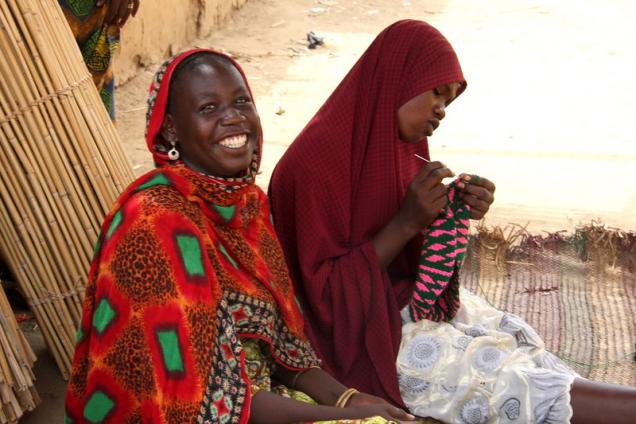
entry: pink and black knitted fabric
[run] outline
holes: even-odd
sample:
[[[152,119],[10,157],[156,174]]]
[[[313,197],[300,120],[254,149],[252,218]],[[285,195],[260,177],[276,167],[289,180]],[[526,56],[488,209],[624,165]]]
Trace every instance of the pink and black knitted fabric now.
[[[454,182],[449,185],[448,198],[449,202],[447,207],[423,234],[424,238],[421,251],[415,286],[408,308],[410,317],[414,321],[426,320],[439,321],[450,321],[455,315],[460,306],[459,291],[459,273],[466,251],[468,241],[469,221],[469,208],[457,195],[457,189]]]
[[[410,144],[399,139],[397,112],[400,106],[415,96],[447,83],[461,82],[461,93],[466,84],[456,55],[450,43],[437,29],[421,21],[405,20],[394,23],[380,33],[317,113],[293,142],[278,163],[271,180],[269,190],[276,230],[284,250],[289,268],[305,312],[306,331],[324,361],[323,365],[344,384],[379,396],[398,405],[402,404],[395,364],[401,337],[401,310],[409,303],[413,289],[421,244],[419,237],[407,246],[387,271],[380,266],[373,245],[373,237],[393,218],[400,208],[409,184],[423,164],[413,154],[429,158],[427,140]]]

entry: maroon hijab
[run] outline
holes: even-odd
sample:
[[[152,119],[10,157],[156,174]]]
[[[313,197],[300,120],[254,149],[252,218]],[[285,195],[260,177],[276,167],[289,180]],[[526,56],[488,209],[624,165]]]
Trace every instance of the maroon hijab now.
[[[416,240],[395,260],[387,273],[381,269],[372,242],[373,238],[399,210],[408,185],[422,164],[414,157],[415,153],[428,157],[427,141],[411,144],[401,141],[398,135],[397,109],[415,96],[443,84],[457,82],[465,83],[458,60],[449,42],[436,29],[421,21],[405,20],[390,25],[374,41],[325,103],[292,144],[276,167],[269,188],[276,228],[305,311],[306,331],[330,371],[343,383],[382,397],[402,406],[395,364],[401,336],[400,310],[408,301],[412,291],[419,247]]]

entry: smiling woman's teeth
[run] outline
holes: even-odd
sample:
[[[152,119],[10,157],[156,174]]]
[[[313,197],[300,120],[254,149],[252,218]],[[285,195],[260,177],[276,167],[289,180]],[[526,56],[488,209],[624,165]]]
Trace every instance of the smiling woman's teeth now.
[[[242,147],[246,144],[247,140],[247,135],[245,134],[240,134],[242,135],[238,135],[225,138],[219,142],[220,145],[224,147],[232,148],[234,149]]]

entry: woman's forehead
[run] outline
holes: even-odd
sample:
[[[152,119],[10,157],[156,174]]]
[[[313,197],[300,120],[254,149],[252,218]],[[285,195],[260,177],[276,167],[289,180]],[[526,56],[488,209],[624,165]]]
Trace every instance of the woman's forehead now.
[[[245,82],[239,70],[230,62],[211,60],[201,61],[195,64],[181,73],[173,84],[178,85],[180,89],[184,89],[195,92],[204,88],[211,89],[223,92],[227,90],[233,91],[237,87],[246,87]]]

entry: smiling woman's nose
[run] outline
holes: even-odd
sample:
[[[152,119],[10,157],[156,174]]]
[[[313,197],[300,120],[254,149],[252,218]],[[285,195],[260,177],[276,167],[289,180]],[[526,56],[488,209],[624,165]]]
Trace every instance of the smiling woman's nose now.
[[[228,107],[224,113],[222,123],[225,125],[233,125],[245,121],[247,118],[236,109],[232,107]]]

